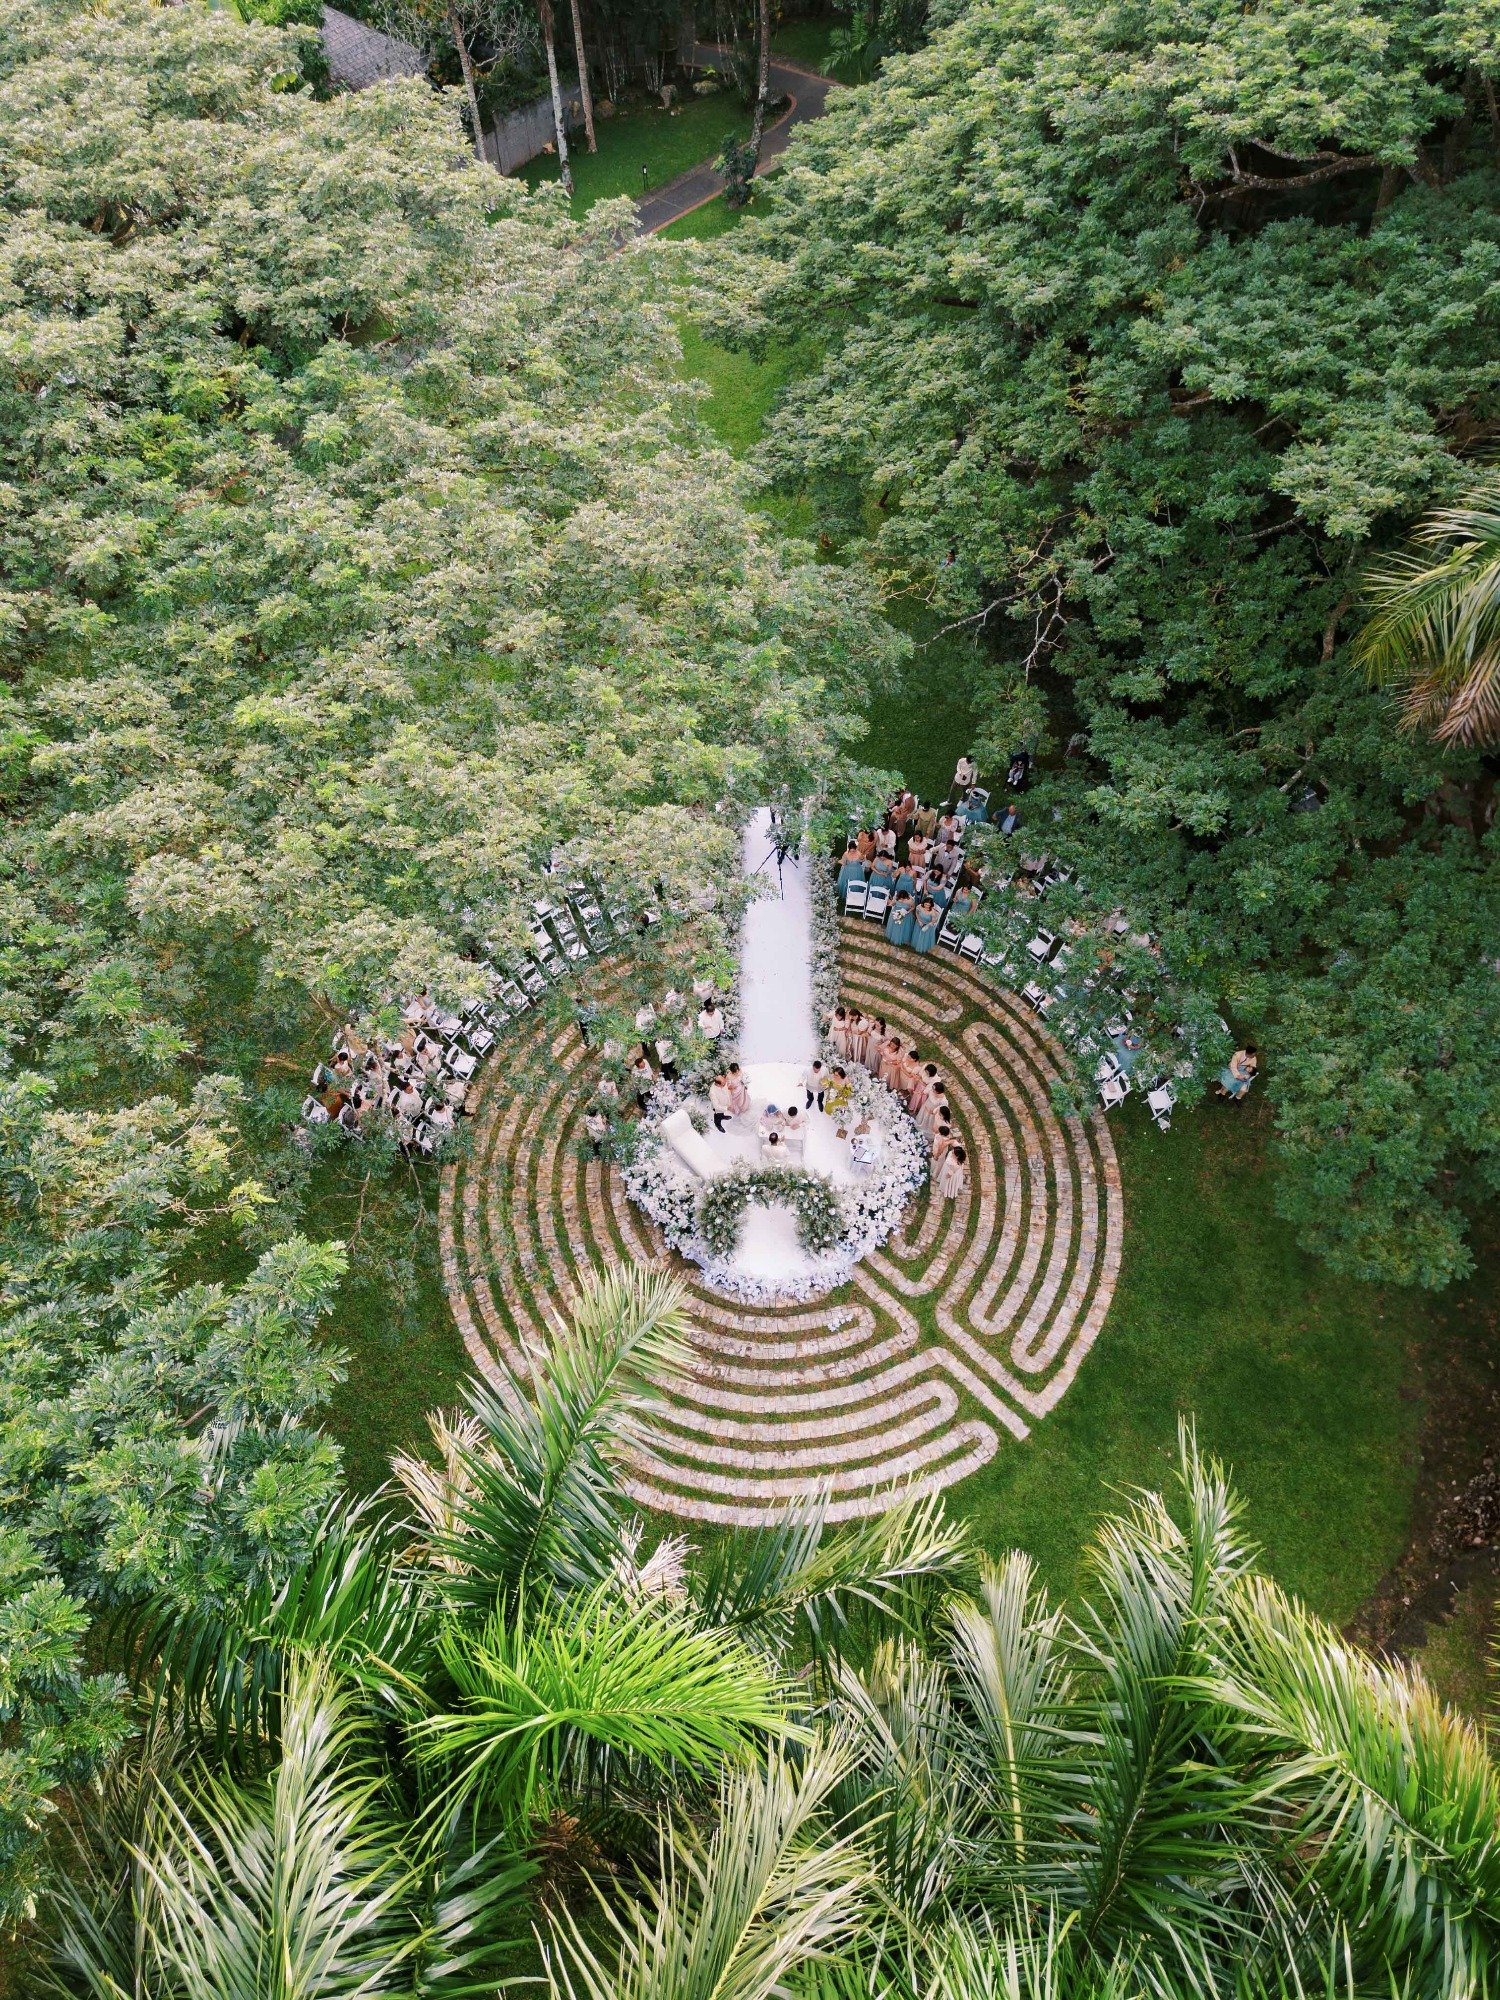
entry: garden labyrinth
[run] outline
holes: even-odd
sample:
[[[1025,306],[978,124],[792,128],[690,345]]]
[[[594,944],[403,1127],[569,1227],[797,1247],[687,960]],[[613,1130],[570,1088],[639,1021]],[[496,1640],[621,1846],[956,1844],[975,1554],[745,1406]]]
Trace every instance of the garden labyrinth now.
[[[1061,1118],[1048,1102],[1061,1051],[1014,997],[956,961],[902,951],[847,920],[840,941],[844,999],[878,1013],[942,1067],[970,1156],[973,1184],[956,1202],[940,1202],[924,1187],[899,1233],[839,1291],[805,1306],[739,1307],[696,1284],[696,1268],[674,1259],[694,1302],[696,1370],[678,1389],[626,1484],[642,1503],[689,1519],[754,1525],[818,1486],[832,1489],[834,1519],[878,1511],[897,1489],[931,1490],[967,1476],[1050,1411],[1069,1386],[1103,1325],[1120,1268],[1124,1215],[1116,1159],[1103,1117]],[[444,1270],[451,1303],[475,1366],[494,1375],[496,1356],[515,1369],[527,1344],[546,1345],[548,1329],[583,1269],[628,1257],[653,1262],[667,1254],[653,1228],[627,1200],[614,1168],[587,1157],[582,1131],[594,1066],[576,1031],[536,1024],[528,1052],[522,1034],[491,1073],[469,1157],[444,1172],[441,1219]],[[508,1092],[505,1073],[531,1055],[541,1088]]]

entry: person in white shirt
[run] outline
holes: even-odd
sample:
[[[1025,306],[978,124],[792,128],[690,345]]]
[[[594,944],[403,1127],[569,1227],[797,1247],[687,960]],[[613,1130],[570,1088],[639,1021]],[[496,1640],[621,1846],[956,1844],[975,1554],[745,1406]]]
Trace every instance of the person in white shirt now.
[[[800,1163],[804,1157],[806,1132],[805,1121],[794,1101],[787,1109],[785,1116],[785,1128],[783,1136],[789,1160],[793,1163]]]
[[[648,1001],[638,1011],[635,1017],[635,1025],[643,1041],[657,1025],[657,1014],[654,1007]]]
[[[697,1025],[700,1033],[710,1040],[717,1040],[724,1030],[724,1018],[713,998],[709,997],[705,1002],[697,1017]]]
[[[786,1164],[786,1150],[782,1134],[775,1129],[764,1134],[762,1141],[762,1159],[770,1165]]]
[[[711,1083],[708,1094],[715,1129],[722,1134],[726,1130],[728,1121],[733,1115],[733,1105],[726,1077],[721,1073]]]
[[[824,1094],[827,1088],[828,1078],[825,1066],[821,1060],[814,1060],[804,1072],[802,1080],[805,1092],[805,1109],[811,1109],[815,1102],[820,1112],[824,1110]]]
[[[977,782],[978,774],[978,766],[971,753],[965,752],[958,760],[955,772],[954,790],[961,795]]]
[[[609,1124],[602,1111],[595,1107],[586,1112],[584,1121],[585,1129],[589,1139],[593,1158],[601,1157],[604,1143],[608,1136]]]
[[[875,835],[876,855],[884,854],[894,859],[897,845],[897,837],[893,828],[887,825],[882,827]]]
[[[664,995],[661,1004],[661,1011],[665,1014],[670,1016],[680,1011],[684,1003],[681,996],[675,988],[669,988]]]
[[[709,978],[697,978],[692,983],[692,991],[695,998],[701,1004],[716,995],[717,989],[714,981]]]

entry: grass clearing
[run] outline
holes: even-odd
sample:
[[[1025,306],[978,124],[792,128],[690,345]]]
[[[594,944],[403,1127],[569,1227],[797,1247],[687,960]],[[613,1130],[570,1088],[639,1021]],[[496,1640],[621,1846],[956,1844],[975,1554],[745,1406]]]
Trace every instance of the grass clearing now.
[[[596,118],[597,153],[589,154],[581,131],[570,144],[569,155],[574,181],[573,213],[580,217],[601,200],[622,197],[636,199],[721,153],[729,140],[748,135],[750,116],[735,91],[726,89],[709,96],[692,98],[668,111],[656,106],[626,106],[608,118]],[[531,187],[557,182],[559,176],[556,156],[542,155],[523,166],[519,176]]]

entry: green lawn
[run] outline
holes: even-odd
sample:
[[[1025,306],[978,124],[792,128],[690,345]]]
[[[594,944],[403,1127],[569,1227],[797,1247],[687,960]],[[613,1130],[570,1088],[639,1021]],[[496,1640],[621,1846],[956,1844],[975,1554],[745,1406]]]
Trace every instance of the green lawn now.
[[[747,216],[755,212],[756,202],[737,209],[730,208],[723,196],[717,196],[657,232],[658,240],[682,240],[715,238],[731,231]]]
[[[805,20],[785,23],[772,37],[773,54],[788,61],[848,83],[867,80],[869,72],[861,65],[833,64],[830,59],[830,44],[838,23],[830,20]]]
[[[709,97],[695,97],[669,111],[653,107],[623,108],[610,118],[596,118],[598,152],[590,156],[581,131],[570,142],[570,160],[574,178],[574,213],[581,215],[599,200],[622,196],[634,199],[721,153],[728,140],[749,132],[749,114],[734,91],[725,90]],[[558,163],[554,156],[540,156],[520,169],[520,177],[533,187],[558,180]]]

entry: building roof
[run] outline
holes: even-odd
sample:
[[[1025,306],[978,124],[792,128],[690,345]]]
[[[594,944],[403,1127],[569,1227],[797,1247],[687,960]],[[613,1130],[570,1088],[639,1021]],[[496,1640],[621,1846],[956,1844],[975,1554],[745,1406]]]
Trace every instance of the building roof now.
[[[382,32],[333,7],[325,6],[323,16],[323,39],[333,83],[352,89],[361,89],[379,81],[399,76],[424,74],[428,64],[419,48],[397,36]]]

